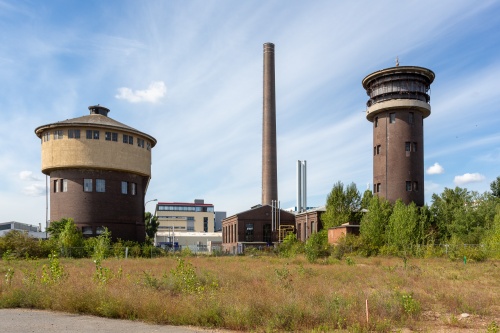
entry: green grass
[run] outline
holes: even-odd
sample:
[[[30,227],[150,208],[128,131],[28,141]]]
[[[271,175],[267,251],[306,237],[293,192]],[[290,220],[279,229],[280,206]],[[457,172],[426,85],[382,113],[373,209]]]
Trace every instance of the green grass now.
[[[155,259],[106,259],[97,266],[91,259],[0,260],[0,308],[16,307],[46,309],[163,324],[188,325],[260,332],[296,331],[319,332],[343,331],[348,332],[386,332],[405,327],[432,331],[435,324],[451,328],[458,326],[456,319],[463,311],[484,318],[493,330],[499,322],[500,262],[492,260],[468,264],[441,259],[410,259],[405,268],[402,259],[381,257],[372,258],[352,257],[347,260],[328,259],[313,265],[301,256],[292,259],[256,255],[258,256],[161,258]],[[442,320],[429,323],[422,314],[430,311],[440,313]],[[474,327],[474,322],[459,322],[461,326]],[[366,320],[366,303],[368,299],[369,321]]]

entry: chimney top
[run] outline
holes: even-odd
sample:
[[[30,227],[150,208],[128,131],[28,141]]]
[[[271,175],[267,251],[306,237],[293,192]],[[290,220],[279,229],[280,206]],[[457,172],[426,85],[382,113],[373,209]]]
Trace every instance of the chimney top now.
[[[98,103],[97,105],[91,106],[88,107],[89,110],[91,115],[96,114],[107,116],[110,111],[109,109],[103,106],[100,106]]]

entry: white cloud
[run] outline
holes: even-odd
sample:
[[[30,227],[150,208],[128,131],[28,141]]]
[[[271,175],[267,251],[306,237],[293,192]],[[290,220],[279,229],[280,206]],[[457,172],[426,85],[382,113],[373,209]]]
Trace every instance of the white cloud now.
[[[23,194],[27,195],[28,196],[34,196],[32,197],[40,196],[44,195],[46,189],[44,184],[33,184],[23,188]]]
[[[132,89],[125,87],[118,88],[118,94],[114,96],[118,99],[123,99],[128,101],[132,103],[147,102],[154,103],[166,95],[167,88],[163,81],[157,81],[151,83],[147,89],[143,90],[137,90],[133,91]]]
[[[21,180],[30,181],[39,181],[40,179],[32,174],[34,173],[30,171],[22,171],[19,173],[19,177]]]
[[[436,174],[442,174],[444,173],[444,169],[440,164],[436,162],[436,163],[427,169],[427,174],[433,175]]]
[[[464,173],[466,174],[459,176],[455,176],[454,181],[454,182],[456,186],[460,186],[468,183],[479,182],[483,181],[486,177],[478,173]]]

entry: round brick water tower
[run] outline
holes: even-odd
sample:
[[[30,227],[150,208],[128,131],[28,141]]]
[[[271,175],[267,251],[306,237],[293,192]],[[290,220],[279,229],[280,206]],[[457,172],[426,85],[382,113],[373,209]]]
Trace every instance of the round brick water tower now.
[[[132,240],[141,242],[145,241],[144,210],[144,200],[151,175],[151,150],[156,144],[156,139],[151,136],[108,117],[109,109],[98,105],[89,107],[89,115],[40,126],[35,129],[35,133],[41,140],[42,172],[50,177],[50,220],[55,221],[64,218],[72,218],[85,236],[97,236],[106,228],[111,231],[113,239]]]
[[[373,193],[393,202],[400,198],[406,204],[413,202],[419,206],[424,206],[424,119],[430,115],[431,111],[429,91],[435,76],[434,72],[426,68],[413,66],[397,66],[378,71],[370,74],[363,79],[362,84],[368,96],[366,116],[369,121],[373,123]]]

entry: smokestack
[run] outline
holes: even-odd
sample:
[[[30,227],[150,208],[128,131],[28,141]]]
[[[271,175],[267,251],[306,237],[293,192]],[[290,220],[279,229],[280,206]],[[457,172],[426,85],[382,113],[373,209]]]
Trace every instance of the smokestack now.
[[[263,62],[263,130],[262,153],[262,205],[271,205],[273,200],[278,201],[277,176],[277,155],[276,132],[276,112],[275,89],[275,72],[274,49],[274,43],[265,43],[263,46],[264,55]]]
[[[306,160],[303,161],[299,160],[297,162],[297,213],[299,213],[307,210],[307,164]]]

